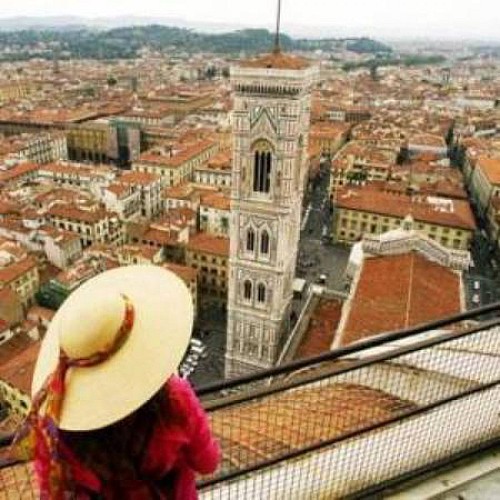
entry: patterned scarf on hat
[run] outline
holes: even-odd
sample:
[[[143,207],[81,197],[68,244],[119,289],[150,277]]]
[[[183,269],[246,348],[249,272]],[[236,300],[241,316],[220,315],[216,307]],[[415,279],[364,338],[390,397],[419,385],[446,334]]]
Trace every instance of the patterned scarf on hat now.
[[[65,394],[65,379],[68,369],[74,367],[90,367],[103,363],[119,350],[132,330],[135,316],[134,308],[129,298],[122,294],[125,304],[125,311],[122,323],[113,342],[106,348],[86,358],[71,359],[61,349],[58,364],[55,370],[46,380],[42,387],[34,397],[30,411],[25,421],[17,433],[13,445],[12,452],[13,458],[22,461],[34,460],[41,470],[36,470],[38,477],[42,475],[49,477],[49,490],[46,497],[52,500],[63,500],[66,487],[71,480],[70,475],[61,457],[59,443],[60,439],[58,426]],[[44,404],[45,406],[43,414],[39,413]]]

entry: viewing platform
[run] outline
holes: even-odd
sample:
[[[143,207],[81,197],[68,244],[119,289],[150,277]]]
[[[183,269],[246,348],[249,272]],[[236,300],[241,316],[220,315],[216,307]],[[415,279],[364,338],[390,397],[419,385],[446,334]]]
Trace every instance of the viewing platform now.
[[[447,492],[463,488],[473,492],[475,479],[498,494],[500,435],[500,303],[402,331],[387,333],[336,349],[316,357],[297,360],[275,368],[198,389],[198,393],[210,418],[213,430],[221,444],[224,459],[216,474],[199,480],[200,498],[208,500],[239,499],[254,499],[411,498],[439,498]],[[31,464],[3,461],[0,470],[0,498],[37,498]],[[4,435],[1,442],[5,447],[10,442],[10,436]]]

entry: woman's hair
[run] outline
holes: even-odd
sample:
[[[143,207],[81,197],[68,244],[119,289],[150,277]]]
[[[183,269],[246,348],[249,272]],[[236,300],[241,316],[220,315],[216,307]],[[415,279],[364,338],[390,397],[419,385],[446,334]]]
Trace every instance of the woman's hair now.
[[[61,431],[61,440],[76,456],[80,462],[95,473],[102,480],[131,479],[140,477],[140,467],[156,422],[160,419],[168,417],[168,400],[167,387],[162,387],[162,389],[136,411],[123,419],[111,425],[98,430],[77,432],[71,431]]]

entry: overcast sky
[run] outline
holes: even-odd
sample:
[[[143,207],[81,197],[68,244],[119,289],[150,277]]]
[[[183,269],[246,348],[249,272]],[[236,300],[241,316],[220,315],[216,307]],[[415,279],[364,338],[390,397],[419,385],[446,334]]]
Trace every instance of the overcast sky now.
[[[295,25],[330,27],[334,30],[338,27],[356,34],[376,34],[384,36],[397,36],[468,37],[500,39],[500,0],[288,0],[283,0],[282,18],[284,31],[293,31]],[[0,0],[0,17],[23,16],[65,16],[70,15],[92,17],[135,15],[177,18],[192,22],[236,23],[251,26],[272,26],[276,8],[276,0],[85,0]]]

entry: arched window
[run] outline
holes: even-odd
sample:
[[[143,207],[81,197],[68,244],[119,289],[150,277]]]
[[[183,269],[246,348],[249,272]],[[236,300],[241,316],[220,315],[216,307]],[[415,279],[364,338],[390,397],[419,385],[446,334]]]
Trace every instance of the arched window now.
[[[247,251],[252,251],[253,253],[255,246],[255,232],[253,228],[249,228],[247,232],[247,236],[246,247]]]
[[[247,279],[244,283],[244,298],[247,300],[251,300],[252,296],[252,282],[248,280]]]
[[[266,299],[266,288],[264,284],[260,283],[258,286],[257,295],[257,299],[259,303],[264,303]]]
[[[269,253],[269,245],[270,241],[269,234],[267,230],[263,230],[261,234],[260,246],[260,250],[261,254],[268,255]]]
[[[272,155],[269,145],[263,142],[262,142],[256,146],[254,154],[253,190],[255,192],[270,193],[271,177]]]

